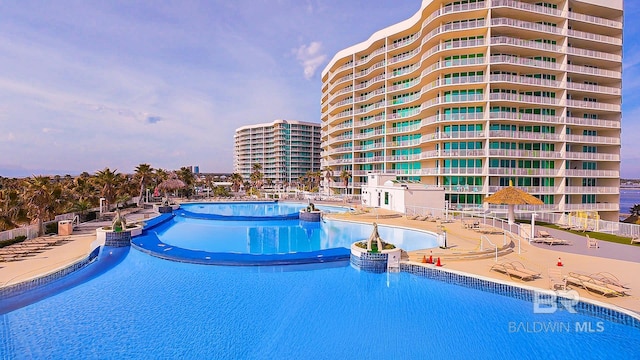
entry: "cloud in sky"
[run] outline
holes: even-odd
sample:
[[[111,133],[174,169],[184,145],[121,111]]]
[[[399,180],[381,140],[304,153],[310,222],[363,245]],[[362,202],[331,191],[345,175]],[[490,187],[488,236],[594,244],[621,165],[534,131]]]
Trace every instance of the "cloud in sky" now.
[[[79,173],[83,171],[94,172],[106,167],[130,173],[139,163],[149,163],[154,167],[173,169],[188,165],[199,165],[204,172],[232,172],[233,134],[237,127],[283,119],[319,122],[321,87],[320,73],[332,56],[340,50],[365,40],[376,31],[410,17],[420,8],[420,1],[377,0],[374,5],[366,0],[236,0],[135,1],[81,2],[66,0],[48,2],[26,0],[0,2],[0,140],[1,168],[26,176],[42,171]],[[633,145],[635,115],[640,113],[640,61],[640,47],[637,40],[638,26],[634,21],[625,21],[624,77],[623,174],[640,177],[640,169],[631,170],[637,151]],[[638,13],[638,7],[626,1],[627,17]]]
[[[315,41],[307,45],[302,45],[298,48],[293,50],[297,59],[303,67],[304,77],[308,80],[312,78],[315,75],[317,68],[326,63],[327,55],[321,53],[322,45],[320,42]]]

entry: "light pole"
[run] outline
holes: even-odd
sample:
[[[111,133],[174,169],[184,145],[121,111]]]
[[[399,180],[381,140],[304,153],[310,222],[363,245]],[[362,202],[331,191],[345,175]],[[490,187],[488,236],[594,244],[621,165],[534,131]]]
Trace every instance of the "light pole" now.
[[[148,204],[149,200],[150,188],[149,190],[147,187],[146,192],[146,201]]]

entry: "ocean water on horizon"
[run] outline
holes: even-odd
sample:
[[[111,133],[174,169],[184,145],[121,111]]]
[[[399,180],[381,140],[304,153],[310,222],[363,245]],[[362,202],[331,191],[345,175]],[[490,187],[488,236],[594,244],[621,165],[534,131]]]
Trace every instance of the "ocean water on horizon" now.
[[[640,188],[620,188],[620,214],[630,214],[630,208],[635,204],[640,204]]]

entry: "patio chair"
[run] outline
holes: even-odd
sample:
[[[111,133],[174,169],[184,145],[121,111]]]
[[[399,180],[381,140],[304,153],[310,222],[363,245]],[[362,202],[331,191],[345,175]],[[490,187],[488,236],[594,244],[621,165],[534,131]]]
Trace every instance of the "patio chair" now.
[[[542,238],[551,238],[552,236],[545,230],[538,230],[537,233],[537,237]]]
[[[590,248],[599,248],[599,246],[597,240],[595,239],[590,238],[589,235],[586,235],[587,241],[587,247]]]
[[[548,270],[549,286],[551,290],[566,290],[566,283],[563,276],[562,275],[562,271],[556,267],[554,268],[549,268]]]
[[[640,243],[640,236],[633,236],[630,243],[632,244],[636,243]]]

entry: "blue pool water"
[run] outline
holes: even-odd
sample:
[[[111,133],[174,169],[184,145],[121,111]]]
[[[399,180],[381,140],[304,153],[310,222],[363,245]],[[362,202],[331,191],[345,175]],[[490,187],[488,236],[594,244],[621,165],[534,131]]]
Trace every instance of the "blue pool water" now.
[[[307,204],[297,203],[267,202],[257,202],[239,203],[191,203],[181,204],[181,209],[194,213],[203,214],[229,216],[275,216],[296,213],[302,209],[307,207]],[[326,212],[344,212],[349,209],[335,206],[319,205],[315,207]]]
[[[576,324],[588,323],[591,330],[598,331],[599,319],[562,312],[551,314],[533,314],[531,303],[423,278],[405,273],[377,274],[358,271],[343,263],[310,267],[218,267],[170,262],[131,250],[122,262],[104,274],[71,289],[36,303],[0,316],[0,358],[73,359],[158,359],[370,359],[477,358],[481,359],[512,358],[639,358],[640,330],[604,321],[601,332],[576,332]],[[556,332],[535,330],[543,324],[560,329]]]
[[[368,239],[373,229],[372,225],[365,225],[339,221],[328,220],[315,223],[298,220],[275,220],[254,222],[193,219],[177,216],[173,220],[162,224],[153,230],[162,242],[175,247],[212,252],[224,252],[258,254],[275,254],[299,252],[308,252],[340,247],[349,248],[353,242]],[[379,226],[379,234],[385,240],[405,250],[413,250],[430,248],[438,246],[435,236],[424,232],[384,226]]]
[[[26,295],[2,300],[0,307],[0,359],[275,359],[322,359],[523,358],[639,358],[640,329],[564,311],[547,314],[534,314],[532,303],[404,273],[376,274],[355,270],[345,261],[310,265],[243,267],[211,266],[168,261],[128,248],[104,248],[97,262],[61,280]],[[177,218],[153,228],[169,242],[180,246],[221,251],[223,245],[206,243],[216,236],[241,243],[232,249],[261,253],[276,251],[299,251],[316,246],[343,246],[355,238],[367,238],[371,231],[369,227],[334,221],[319,224],[309,232],[297,221],[227,222],[226,226],[218,221]],[[410,232],[380,226],[380,234],[408,249],[414,241],[424,241],[424,234],[411,241]],[[294,245],[284,244],[294,232],[301,243]]]

